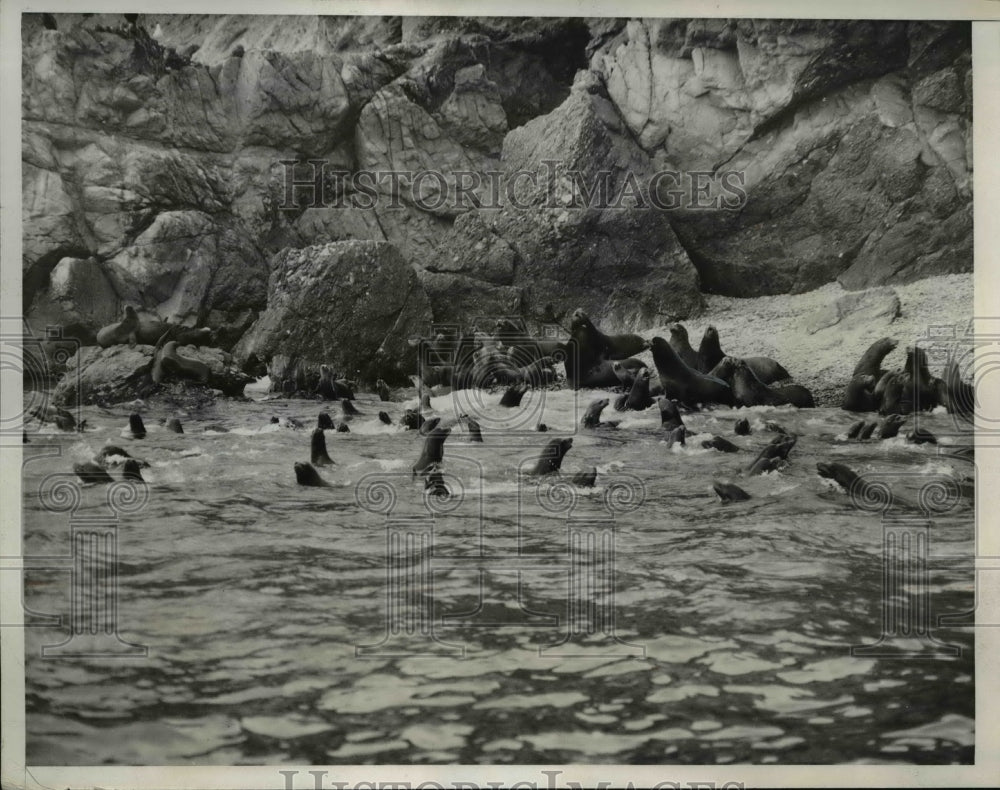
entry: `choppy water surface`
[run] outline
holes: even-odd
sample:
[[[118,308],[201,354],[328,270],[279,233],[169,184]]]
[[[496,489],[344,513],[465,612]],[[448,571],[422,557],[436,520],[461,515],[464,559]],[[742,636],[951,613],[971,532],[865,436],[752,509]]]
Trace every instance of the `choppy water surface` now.
[[[880,515],[859,512],[840,488],[816,475],[816,461],[840,460],[860,472],[903,472],[899,484],[914,501],[922,484],[938,475],[970,475],[971,465],[898,439],[861,444],[842,440],[853,416],[836,409],[726,409],[688,416],[689,446],[666,449],[657,410],[603,416],[624,421],[616,432],[578,429],[580,410],[596,394],[560,391],[524,404],[527,424],[545,421],[550,433],[514,437],[498,427],[519,422],[486,394],[480,407],[485,444],[475,444],[457,427],[445,445],[445,469],[465,488],[464,500],[435,519],[431,566],[436,634],[443,645],[465,646],[465,657],[417,657],[428,644],[418,631],[391,643],[404,655],[357,657],[354,648],[383,641],[387,625],[386,516],[357,506],[354,486],[369,474],[381,474],[395,486],[393,518],[426,515],[422,486],[408,477],[423,438],[376,420],[383,408],[397,421],[404,405],[360,397],[351,432],[325,434],[337,466],[320,470],[334,488],[297,487],[291,464],[308,459],[309,435],[322,404],[307,402],[221,403],[209,413],[185,416],[183,436],[158,429],[155,409],[143,414],[150,433],[143,441],[121,437],[129,409],[83,409],[90,432],[35,436],[25,448],[25,555],[68,554],[69,517],[46,512],[37,495],[43,479],[115,442],[148,461],[149,503],[119,528],[121,637],[149,647],[146,658],[40,659],[40,646],[65,640],[59,628],[27,629],[27,745],[30,764],[515,763],[687,763],[970,762],[973,758],[974,677],[972,629],[935,628],[935,639],[961,647],[961,657],[924,659],[852,657],[850,646],[877,643],[882,627],[883,529]],[[516,474],[550,437],[574,435],[563,472],[598,466],[597,488],[578,491],[571,521],[608,522],[604,493],[615,479],[641,479],[646,495],[639,508],[616,515],[615,644],[609,648],[600,631],[547,651],[565,638],[568,611],[608,602],[608,594],[569,582],[567,515]],[[973,607],[974,527],[970,502],[933,521],[928,566],[931,618]],[[742,471],[773,435],[763,421],[775,420],[801,436],[786,470],[751,479]],[[36,613],[66,612],[69,583],[65,570],[27,572],[25,602]],[[754,499],[723,506],[711,490],[712,479],[736,481]],[[104,486],[87,486],[78,515],[106,513]],[[713,432],[744,448],[732,456],[699,446]],[[947,414],[933,414],[925,426],[945,434],[952,425]],[[748,415],[754,434],[734,437],[733,421]],[[268,423],[271,416],[299,418],[306,431]],[[451,395],[432,399],[442,414],[451,412]],[[920,584],[895,591],[912,603]],[[431,588],[423,584],[415,603],[426,603]]]

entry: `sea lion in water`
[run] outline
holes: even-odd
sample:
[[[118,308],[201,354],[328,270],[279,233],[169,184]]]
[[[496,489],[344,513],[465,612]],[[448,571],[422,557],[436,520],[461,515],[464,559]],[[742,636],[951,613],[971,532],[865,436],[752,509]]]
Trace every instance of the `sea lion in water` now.
[[[589,428],[608,427],[616,427],[618,422],[602,422],[600,418],[603,411],[610,403],[609,398],[599,398],[594,400],[589,404],[583,417],[580,423],[585,427]]]
[[[527,384],[518,384],[508,388],[504,393],[500,400],[499,405],[504,407],[513,408],[519,407],[525,394],[529,388]]]
[[[704,333],[698,353],[699,371],[708,375],[716,375],[713,370],[723,358],[727,356],[721,349],[717,331],[714,326],[709,326]],[[762,383],[769,385],[775,382],[791,378],[790,374],[776,361],[768,357],[761,356],[741,357]]]
[[[877,426],[877,422],[873,422],[864,426],[858,435],[858,440],[866,440],[870,438],[874,432],[874,431]]]
[[[336,432],[341,432],[346,433],[350,432],[350,427],[344,422],[340,422],[336,428]]]
[[[378,411],[378,417],[381,422],[387,425],[391,425],[392,421],[390,417],[387,412],[383,411]]]
[[[127,343],[133,347],[137,341],[137,333],[139,326],[139,319],[135,309],[127,305],[124,308],[124,316],[122,321],[101,328],[96,335],[97,344],[103,348],[107,348],[115,345]]]
[[[548,426],[544,423],[539,423],[536,427],[535,431],[540,432],[547,432],[548,430]]]
[[[684,424],[678,409],[676,403],[665,397],[660,397],[657,402],[660,410],[661,422],[661,427],[669,431],[671,431]]]
[[[390,391],[383,379],[379,378],[376,382],[376,390],[381,401],[386,402],[390,401]]]
[[[751,432],[751,427],[748,418],[743,418],[735,422],[734,427],[734,433],[737,435],[749,435]]]
[[[466,425],[468,432],[470,441],[483,443],[480,424],[467,415],[462,415],[461,419]]]
[[[736,403],[741,406],[758,406],[763,405],[774,406],[787,405],[790,401],[775,390],[764,384],[751,370],[744,360],[736,358],[733,362],[732,382],[733,392]]]
[[[672,448],[675,443],[679,443],[682,446],[686,446],[687,429],[684,425],[680,425],[672,429],[670,429],[666,440],[666,445],[668,449]]]
[[[729,453],[735,453],[739,451],[739,447],[722,437],[714,436],[709,440],[702,441],[702,447],[706,449],[715,449],[722,452]]]
[[[152,379],[154,383],[160,383],[167,373],[175,373],[184,377],[196,380],[203,384],[207,383],[210,373],[210,369],[208,365],[200,361],[181,356],[177,351],[177,341],[169,340],[155,353],[152,371]]]
[[[821,462],[817,464],[817,470],[821,477],[833,480],[843,487],[846,491],[850,492],[852,487],[859,480],[859,476],[852,470],[844,464]]]
[[[562,461],[568,451],[572,446],[573,438],[553,438],[543,449],[530,475],[547,475],[560,471]]]
[[[401,419],[401,424],[408,429],[418,430],[422,426],[426,419],[422,415],[417,409],[409,408],[404,411],[404,413]]]
[[[431,465],[440,464],[443,459],[443,446],[451,431],[450,427],[435,427],[426,437],[422,450],[421,455],[412,468],[413,475],[423,474]]]
[[[182,434],[184,433],[182,425],[178,418],[174,417],[175,418],[169,418],[165,423],[166,430],[175,433]]]
[[[737,501],[745,501],[751,498],[749,494],[739,487],[733,484],[718,482],[720,481],[713,481],[713,489],[723,503],[727,503]]]
[[[67,431],[71,431],[77,428],[76,421],[72,414],[66,410],[44,402],[43,404],[32,409],[29,413],[41,422],[50,422],[55,424],[60,430]]]
[[[594,487],[596,483],[597,470],[596,466],[592,466],[587,470],[582,470],[573,475],[571,480],[572,484],[579,487]]]
[[[708,376],[690,368],[679,358],[671,346],[662,337],[654,337],[651,343],[652,355],[666,396],[691,406],[701,403],[733,405],[734,401],[733,391],[724,381]]]
[[[324,430],[333,430],[335,426],[333,422],[332,417],[329,412],[324,411],[319,414],[317,420],[317,428]]]
[[[360,415],[361,414],[356,408],[351,400],[347,399],[343,399],[340,403],[343,416],[347,418]]]
[[[859,420],[851,425],[846,433],[847,439],[857,439],[865,426],[865,420]]]
[[[669,327],[669,331],[670,337],[668,341],[671,346],[683,362],[695,371],[703,372],[700,368],[699,356],[690,345],[689,338],[686,328],[681,323],[676,323]]]
[[[906,435],[906,441],[910,443],[919,444],[929,443],[933,444],[937,444],[937,439],[933,434],[926,430],[918,427]]]
[[[331,485],[321,477],[311,463],[297,462],[293,466],[296,477],[297,483],[302,486],[325,487]]]
[[[650,382],[651,374],[647,368],[643,368],[636,374],[635,381],[625,401],[624,406],[625,410],[630,410],[639,411],[644,410],[653,405],[653,400],[650,394]]]
[[[338,400],[342,397],[334,377],[332,369],[327,364],[320,364],[320,376],[316,391],[324,400]]]
[[[573,314],[570,327],[571,337],[567,345],[565,363],[567,380],[572,388],[614,386],[619,382],[611,365],[611,361],[626,359],[649,348],[649,342],[636,334],[608,335],[600,332],[582,309],[576,309]]]
[[[420,427],[418,428],[418,432],[422,435],[426,436],[436,428],[440,423],[442,418],[439,416],[434,416],[424,420]]]
[[[797,435],[780,434],[772,439],[770,443],[763,448],[748,470],[750,475],[757,475],[777,468],[782,462],[787,461],[790,452],[797,442]]]
[[[93,462],[75,463],[73,468],[75,473],[83,483],[112,483],[113,480],[106,470],[98,464]]]
[[[442,472],[437,464],[433,464],[426,470],[425,477],[425,493],[440,499],[446,498],[452,496],[444,480]]]
[[[315,466],[322,466],[335,464],[328,454],[324,431],[320,428],[316,428],[312,433],[311,438],[311,463]]]
[[[123,480],[129,480],[139,482],[145,482],[140,470],[140,464],[136,459],[128,458],[123,465]]]
[[[129,426],[128,431],[132,437],[139,439],[145,438],[147,434],[141,415],[134,412],[129,415]]]
[[[878,439],[885,439],[892,438],[898,435],[900,428],[906,419],[900,415],[889,415],[884,419],[879,428],[878,433]]]
[[[115,445],[105,445],[98,453],[93,460],[103,468],[107,468],[118,463],[118,462],[111,459],[121,458],[122,462],[130,460],[134,460],[142,467],[149,467],[149,463],[135,458],[123,448]]]

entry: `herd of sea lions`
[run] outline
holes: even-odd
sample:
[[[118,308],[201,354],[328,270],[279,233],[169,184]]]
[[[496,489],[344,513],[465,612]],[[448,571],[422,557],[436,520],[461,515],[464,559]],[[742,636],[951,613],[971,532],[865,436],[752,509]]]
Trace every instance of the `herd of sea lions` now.
[[[564,364],[566,385],[573,388],[606,388],[621,391],[613,401],[616,411],[640,411],[657,406],[666,446],[685,445],[694,434],[684,423],[683,415],[704,409],[764,405],[809,408],[816,406],[809,389],[793,382],[789,373],[777,360],[759,356],[741,358],[723,353],[716,327],[707,326],[697,352],[691,346],[686,328],[678,323],[669,327],[669,340],[658,336],[648,340],[636,334],[607,334],[599,330],[583,310],[577,309],[570,317],[568,340],[538,339],[506,318],[498,321],[492,333],[439,335],[429,343],[414,381],[422,395],[418,403],[405,409],[399,425],[424,437],[422,449],[411,470],[414,477],[423,477],[426,490],[440,497],[449,494],[443,475],[445,443],[455,428],[462,426],[472,442],[483,442],[481,426],[467,414],[445,424],[440,416],[430,416],[430,393],[441,395],[464,388],[503,389],[497,405],[517,409],[526,393],[558,382],[557,361]],[[953,412],[972,413],[973,386],[962,380],[956,365],[950,362],[941,379],[930,375],[925,352],[918,347],[909,348],[903,369],[889,372],[880,367],[897,342],[883,337],[863,353],[845,389],[842,409],[860,413],[877,412],[881,420],[857,420],[845,434],[846,441],[883,440],[897,436],[910,413],[942,406]],[[310,460],[293,464],[297,483],[307,486],[329,486],[316,469],[335,464],[328,452],[324,431],[350,432],[349,421],[364,417],[353,404],[356,384],[322,364],[316,398],[339,402],[342,417],[338,423],[327,410],[320,413],[310,439]],[[202,381],[206,373],[203,364],[178,357],[172,327],[157,326],[147,331],[159,332],[153,378],[170,371]],[[83,482],[109,482],[108,467],[122,463],[125,479],[141,479],[140,462],[118,447],[109,447],[75,470]],[[774,422],[764,426],[777,434],[745,469],[750,476],[784,468],[799,438]],[[561,473],[563,460],[574,444],[572,438],[553,438],[546,443],[528,474],[541,477]],[[134,310],[127,308],[125,319],[98,334],[104,342],[133,342],[141,328]],[[580,424],[588,430],[614,430],[620,423],[601,419],[612,398],[599,396],[588,404]],[[817,464],[818,473],[849,488],[858,475],[841,464]],[[714,481],[713,487],[722,502],[744,501],[751,496],[731,482]],[[701,447],[729,454],[741,449],[722,435],[700,438]],[[69,412],[50,409],[34,416],[73,431]],[[595,486],[597,469],[589,466],[569,478],[575,486]],[[918,428],[905,434],[908,443],[935,443],[935,436]],[[140,416],[133,413],[127,431],[134,439],[145,435]],[[381,401],[389,401],[393,394],[380,378],[374,387]],[[750,434],[750,421],[743,417],[733,425],[734,435]],[[378,412],[381,423],[393,424],[388,412]],[[182,433],[181,425],[173,418],[166,427]],[[649,350],[653,366],[636,357]]]

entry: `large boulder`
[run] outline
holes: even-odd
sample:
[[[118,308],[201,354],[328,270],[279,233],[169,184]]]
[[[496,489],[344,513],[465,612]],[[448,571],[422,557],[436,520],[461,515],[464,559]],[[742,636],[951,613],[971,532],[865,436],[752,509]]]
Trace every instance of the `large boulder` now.
[[[233,350],[241,363],[252,357],[265,362],[278,354],[307,361],[315,368],[324,362],[343,374],[369,382],[381,377],[389,383],[405,383],[416,368],[415,351],[409,340],[426,332],[431,321],[430,304],[414,270],[391,244],[383,242],[342,241],[300,249],[285,249],[272,259],[267,308]]]
[[[177,388],[182,392],[190,390],[202,398],[213,390],[230,397],[242,396],[244,386],[253,379],[242,372],[233,364],[232,356],[218,348],[185,346],[178,347],[177,352],[182,357],[202,362],[209,367],[209,377],[205,384],[184,380],[171,373],[159,384],[154,384],[150,376],[155,347],[147,345],[117,345],[107,348],[83,347],[68,361],[66,371],[53,392],[54,403],[65,407],[93,404],[106,405],[155,396],[159,393]]]

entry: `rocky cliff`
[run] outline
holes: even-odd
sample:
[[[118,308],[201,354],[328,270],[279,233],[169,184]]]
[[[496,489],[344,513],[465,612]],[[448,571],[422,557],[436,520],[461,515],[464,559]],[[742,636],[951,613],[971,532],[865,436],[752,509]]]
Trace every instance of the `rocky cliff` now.
[[[302,314],[285,341],[273,324],[299,304],[285,285],[295,270],[338,278],[359,266],[383,293],[408,294],[412,304],[365,305],[361,312],[378,316],[377,332],[344,357],[344,365],[360,365],[368,352],[400,349],[399,334],[423,321],[458,322],[501,314],[537,315],[583,307],[610,329],[637,329],[698,313],[705,292],[744,296],[807,290],[835,280],[856,289],[971,269],[971,55],[968,23],[732,20],[676,20],[140,15],[136,24],[119,15],[63,15],[23,17],[23,252],[25,313],[34,328],[56,323],[86,342],[128,302],[165,320],[211,326],[240,356],[308,353]],[[315,348],[342,348],[351,320],[326,320]],[[373,260],[392,262],[378,279],[356,259],[360,249]],[[377,244],[363,248],[336,245],[360,240]]]

